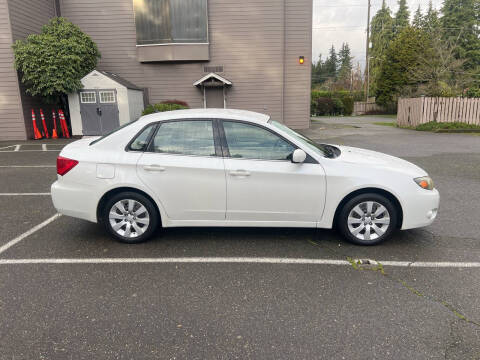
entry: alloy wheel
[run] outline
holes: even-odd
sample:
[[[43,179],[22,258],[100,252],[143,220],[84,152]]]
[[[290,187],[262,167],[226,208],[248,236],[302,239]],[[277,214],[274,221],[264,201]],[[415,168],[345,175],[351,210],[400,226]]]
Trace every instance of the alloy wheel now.
[[[364,201],[353,207],[348,216],[347,222],[350,233],[358,239],[365,241],[372,241],[377,239],[383,235],[388,229],[390,225],[390,215],[386,207],[375,201]]]
[[[148,229],[150,221],[150,215],[146,207],[138,201],[133,199],[125,199],[117,202],[111,207],[109,214],[109,222],[112,229],[120,236],[128,238],[135,238],[142,235]]]

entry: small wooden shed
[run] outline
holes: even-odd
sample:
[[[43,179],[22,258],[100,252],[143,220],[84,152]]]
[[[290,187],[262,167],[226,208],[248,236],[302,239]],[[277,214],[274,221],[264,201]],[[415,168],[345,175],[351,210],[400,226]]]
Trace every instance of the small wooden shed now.
[[[113,73],[98,70],[94,70],[81,79],[83,87],[80,91],[68,95],[72,132],[73,135],[83,135],[87,136],[104,135],[127,123],[135,120],[139,118],[144,108],[144,103],[143,90],[130,82]]]

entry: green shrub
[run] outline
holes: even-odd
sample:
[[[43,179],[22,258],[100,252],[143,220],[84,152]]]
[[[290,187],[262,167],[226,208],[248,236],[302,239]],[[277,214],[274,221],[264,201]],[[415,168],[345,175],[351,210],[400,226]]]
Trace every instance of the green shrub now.
[[[471,98],[480,98],[480,88],[470,88],[465,91],[465,96]]]
[[[348,95],[345,96],[341,98],[344,108],[343,115],[350,116],[352,115],[354,108],[354,99],[352,96]]]
[[[186,109],[189,107],[187,106],[176,103],[174,103],[170,100],[166,101],[161,103],[158,103],[153,105],[149,105],[146,107],[142,113],[142,115],[146,115],[151,114],[157,112],[161,112]],[[186,104],[185,102],[182,103]]]
[[[442,129],[480,129],[479,125],[465,123],[457,122],[453,122],[449,123],[445,122],[436,122],[432,121],[422,124],[421,124],[415,127],[415,130],[422,131],[432,131]]]
[[[312,90],[311,95],[311,115],[350,115],[353,113],[354,101],[363,101],[363,92],[352,92],[344,90],[338,91]],[[325,107],[325,98],[331,99],[333,103],[333,109],[328,108],[328,113],[324,113]],[[318,107],[319,102],[318,99],[323,99],[319,101],[323,106]]]
[[[315,101],[315,110],[314,114],[319,116],[326,115],[333,115],[335,106],[333,99],[332,99],[328,97],[318,97]]]
[[[339,98],[332,98],[334,106],[333,111],[333,115],[343,115],[345,110],[345,107],[341,99]]]

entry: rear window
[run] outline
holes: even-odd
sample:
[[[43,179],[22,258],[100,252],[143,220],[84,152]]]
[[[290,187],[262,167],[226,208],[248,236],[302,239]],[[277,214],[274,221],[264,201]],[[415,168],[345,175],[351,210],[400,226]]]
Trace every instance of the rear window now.
[[[131,122],[127,123],[112,131],[100,137],[101,138],[96,139],[89,144],[90,146],[95,144],[101,141],[107,137],[115,133],[120,130],[129,126],[135,123],[138,119]]]

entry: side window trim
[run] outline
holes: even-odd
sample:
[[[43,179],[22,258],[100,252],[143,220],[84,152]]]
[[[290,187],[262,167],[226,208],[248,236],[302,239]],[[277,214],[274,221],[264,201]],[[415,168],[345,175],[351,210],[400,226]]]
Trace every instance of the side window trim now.
[[[158,122],[153,122],[146,125],[140,130],[136,133],[136,134],[129,142],[125,147],[125,151],[130,152],[146,152],[149,147],[154,135],[155,134],[158,127]],[[131,149],[131,145],[148,127],[152,127],[152,129],[147,140],[147,143],[142,150],[137,150]]]
[[[218,132],[218,127],[216,119],[206,118],[182,118],[180,119],[174,119],[159,121],[155,130],[153,131],[149,141],[149,143],[144,152],[166,155],[184,156],[207,157],[221,157],[221,145]],[[161,128],[162,124],[174,122],[182,122],[185,121],[212,121],[212,135],[214,142],[215,155],[201,155],[185,154],[163,153],[158,153],[154,151],[153,145],[154,141],[153,140],[156,136],[158,132]]]
[[[223,152],[223,157],[227,158],[231,158],[229,150],[225,132],[223,125],[224,122],[235,122],[257,127],[266,130],[280,138],[289,144],[295,149],[299,149],[299,147],[295,144],[280,134],[264,126],[246,121],[231,119],[219,119],[219,127],[220,131],[221,141]],[[292,162],[289,160],[273,160],[253,158],[235,158],[233,159],[242,160],[268,161],[281,162]],[[307,157],[304,163],[319,164],[313,157],[306,152]]]
[[[221,119],[221,126],[223,150],[223,156],[225,157],[232,158],[230,154],[225,132],[223,125],[224,122],[230,122],[239,123],[260,128],[269,132],[281,139],[290,145],[295,149],[298,149],[298,146],[294,144],[290,141],[279,134],[266,127],[262,126],[259,124],[252,123],[247,121],[237,120]],[[291,161],[286,159],[284,160],[274,160],[270,159],[252,158],[234,158],[240,160],[249,160],[262,161],[285,162],[289,162]]]

